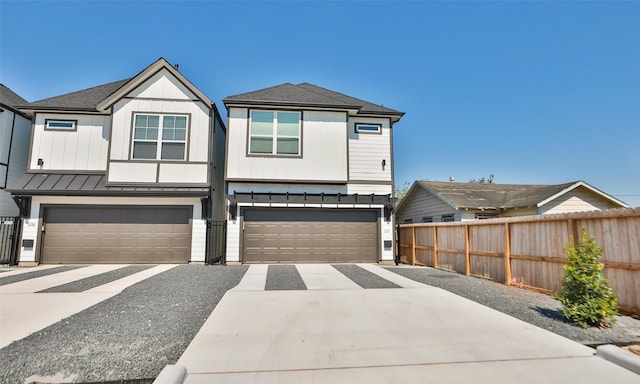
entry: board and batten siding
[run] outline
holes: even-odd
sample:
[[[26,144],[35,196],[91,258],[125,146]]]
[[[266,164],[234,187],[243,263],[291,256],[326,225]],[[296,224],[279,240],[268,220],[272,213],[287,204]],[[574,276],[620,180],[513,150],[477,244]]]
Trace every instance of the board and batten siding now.
[[[389,119],[369,118],[360,118],[350,119],[348,128],[349,136],[349,181],[379,181],[392,182],[391,136],[391,129],[389,126]],[[381,133],[359,133],[355,132],[355,123],[374,124],[381,125]],[[385,165],[381,165],[384,159]]]
[[[460,220],[460,214],[452,207],[423,189],[417,186],[409,195],[405,197],[406,201],[401,208],[397,211],[396,216],[397,223],[402,224],[407,220],[411,220],[415,223],[420,223],[424,217],[432,217],[434,222],[439,222],[443,214],[453,214],[456,221]]]
[[[26,172],[32,124],[30,120],[8,109],[0,112],[0,216],[15,216],[19,215],[19,210],[11,197],[11,193],[4,191],[5,186],[10,186]]]
[[[162,70],[116,103],[113,108],[113,118],[109,164],[108,181],[131,183],[137,182],[152,183],[192,183],[204,184],[208,182],[209,163],[210,107],[197,99],[197,97],[167,71]],[[159,161],[155,160],[135,161],[131,158],[133,117],[135,113],[184,114],[189,115],[186,161]]]
[[[347,186],[347,194],[369,194],[388,195],[393,194],[393,189],[392,185],[388,184],[368,184],[349,183]]]
[[[581,187],[578,187],[564,194],[542,206],[539,209],[541,214],[554,214],[576,212],[602,210],[617,208],[619,207],[613,204],[599,196]]]
[[[49,113],[36,114],[31,150],[31,157],[29,161],[29,169],[36,171],[46,171],[50,170],[61,171],[102,171],[106,170],[108,148],[109,144],[110,118],[104,115],[55,114]],[[45,123],[46,119],[57,120],[77,120],[76,130],[45,130]],[[42,166],[38,166],[38,159],[42,159]]]
[[[267,180],[298,181],[347,182],[347,129],[346,114],[341,112],[313,111],[302,111],[301,152],[302,157],[270,156],[256,156],[248,155],[248,118],[249,110],[245,108],[230,107],[229,112],[229,118],[226,173],[227,180]]]

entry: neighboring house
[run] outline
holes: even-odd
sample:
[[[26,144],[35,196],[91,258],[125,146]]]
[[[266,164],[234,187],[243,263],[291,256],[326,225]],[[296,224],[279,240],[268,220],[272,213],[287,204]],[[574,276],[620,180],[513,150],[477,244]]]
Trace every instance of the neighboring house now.
[[[19,211],[18,207],[12,199],[11,194],[6,190],[7,186],[11,184],[21,177],[26,171],[32,125],[30,116],[18,110],[15,106],[29,103],[3,84],[0,84],[0,216],[4,217],[11,216],[19,216]]]
[[[346,262],[391,262],[393,258],[393,173],[392,128],[404,113],[306,83],[286,84],[229,97],[223,100],[228,111],[228,126],[226,166],[227,191],[229,202],[229,219],[227,231],[227,261],[247,263]]]
[[[396,208],[396,219],[398,223],[445,222],[520,216],[602,210],[627,207],[626,204],[582,181],[578,181],[556,185],[527,185],[507,184],[416,181]]]
[[[10,191],[20,202],[25,219],[19,260],[21,264],[36,263],[181,263],[205,261],[208,242],[207,221],[224,219],[224,187],[223,172],[225,127],[213,102],[164,59],[161,58],[132,78],[18,106],[21,111],[34,115],[34,126],[26,175],[11,186]]]

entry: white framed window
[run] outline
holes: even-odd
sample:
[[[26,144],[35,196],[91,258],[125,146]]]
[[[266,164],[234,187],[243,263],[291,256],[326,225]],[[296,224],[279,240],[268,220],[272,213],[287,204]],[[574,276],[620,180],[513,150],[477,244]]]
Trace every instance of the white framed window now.
[[[250,117],[249,147],[248,154],[254,155],[299,156],[301,152],[300,143],[301,130],[300,127],[300,113],[289,111],[275,111],[251,110]]]
[[[381,133],[381,125],[375,124],[370,124],[356,123],[355,126],[355,132],[358,133]]]
[[[133,132],[132,159],[165,160],[186,160],[186,151],[188,123],[188,115],[143,114],[142,114],[134,114]]]
[[[77,130],[77,120],[50,119],[45,119],[45,130],[56,130],[73,131]]]

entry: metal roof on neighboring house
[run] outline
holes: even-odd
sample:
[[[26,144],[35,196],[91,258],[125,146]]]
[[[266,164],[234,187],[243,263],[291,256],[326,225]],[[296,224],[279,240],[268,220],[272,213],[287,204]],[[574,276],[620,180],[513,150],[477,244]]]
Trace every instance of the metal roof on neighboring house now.
[[[498,184],[492,183],[471,183],[424,181],[417,181],[414,188],[417,184],[457,209],[502,209],[540,206],[562,194],[578,187],[583,187],[621,206],[626,207],[624,203],[582,181],[577,181],[555,185]],[[398,209],[403,205],[404,201],[399,204]]]
[[[279,85],[251,92],[230,96],[222,100],[227,105],[243,104],[258,105],[308,106],[330,108],[356,109],[362,114],[377,114],[397,116],[398,120],[405,113],[333,91],[308,83],[303,83],[295,85],[290,83],[285,83]]]
[[[204,185],[200,186],[139,186],[133,185],[119,186],[107,185],[105,174],[64,174],[30,173],[24,175],[6,189],[14,195],[22,196],[43,195],[72,195],[77,196],[81,195],[100,196],[173,196],[207,196],[209,192],[209,186]]]
[[[127,83],[131,79],[122,80],[82,90],[29,103],[18,105],[19,108],[26,110],[40,110],[44,109],[59,110],[82,111],[88,111],[97,112],[97,104],[106,98]]]

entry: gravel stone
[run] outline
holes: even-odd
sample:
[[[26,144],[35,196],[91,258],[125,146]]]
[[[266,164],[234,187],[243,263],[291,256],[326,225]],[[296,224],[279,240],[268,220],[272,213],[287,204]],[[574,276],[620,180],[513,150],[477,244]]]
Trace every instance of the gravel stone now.
[[[54,274],[68,271],[76,269],[85,267],[86,266],[74,265],[66,265],[64,266],[56,267],[43,270],[34,271],[21,274],[17,275],[0,277],[0,286],[14,283],[35,278]]]
[[[265,290],[306,290],[307,288],[298,271],[294,265],[268,265],[267,277],[265,286]]]
[[[150,268],[154,265],[132,265],[126,267],[103,273],[83,279],[54,287],[37,292],[40,293],[59,293],[82,292],[96,287],[125,277],[142,271]]]
[[[333,267],[350,279],[363,288],[368,289],[393,288],[401,288],[400,286],[385,279],[356,265],[348,264],[341,264],[337,265],[333,265]]]
[[[607,328],[599,328],[593,327],[585,329],[567,322],[562,316],[560,311],[561,305],[559,301],[550,296],[541,293],[502,284],[488,280],[426,267],[385,267],[386,269],[413,280],[432,286],[438,287],[489,307],[534,325],[591,347],[603,344],[627,345],[636,343],[640,343],[640,320],[629,316],[616,316],[617,322]]]
[[[246,266],[219,266],[181,265],[133,285],[115,296],[33,334],[0,350],[2,365],[0,372],[0,383],[23,383],[26,378],[36,375],[45,377],[60,374],[66,376],[77,375],[79,383],[154,379],[167,364],[175,364],[227,290],[237,285],[247,270]]]

